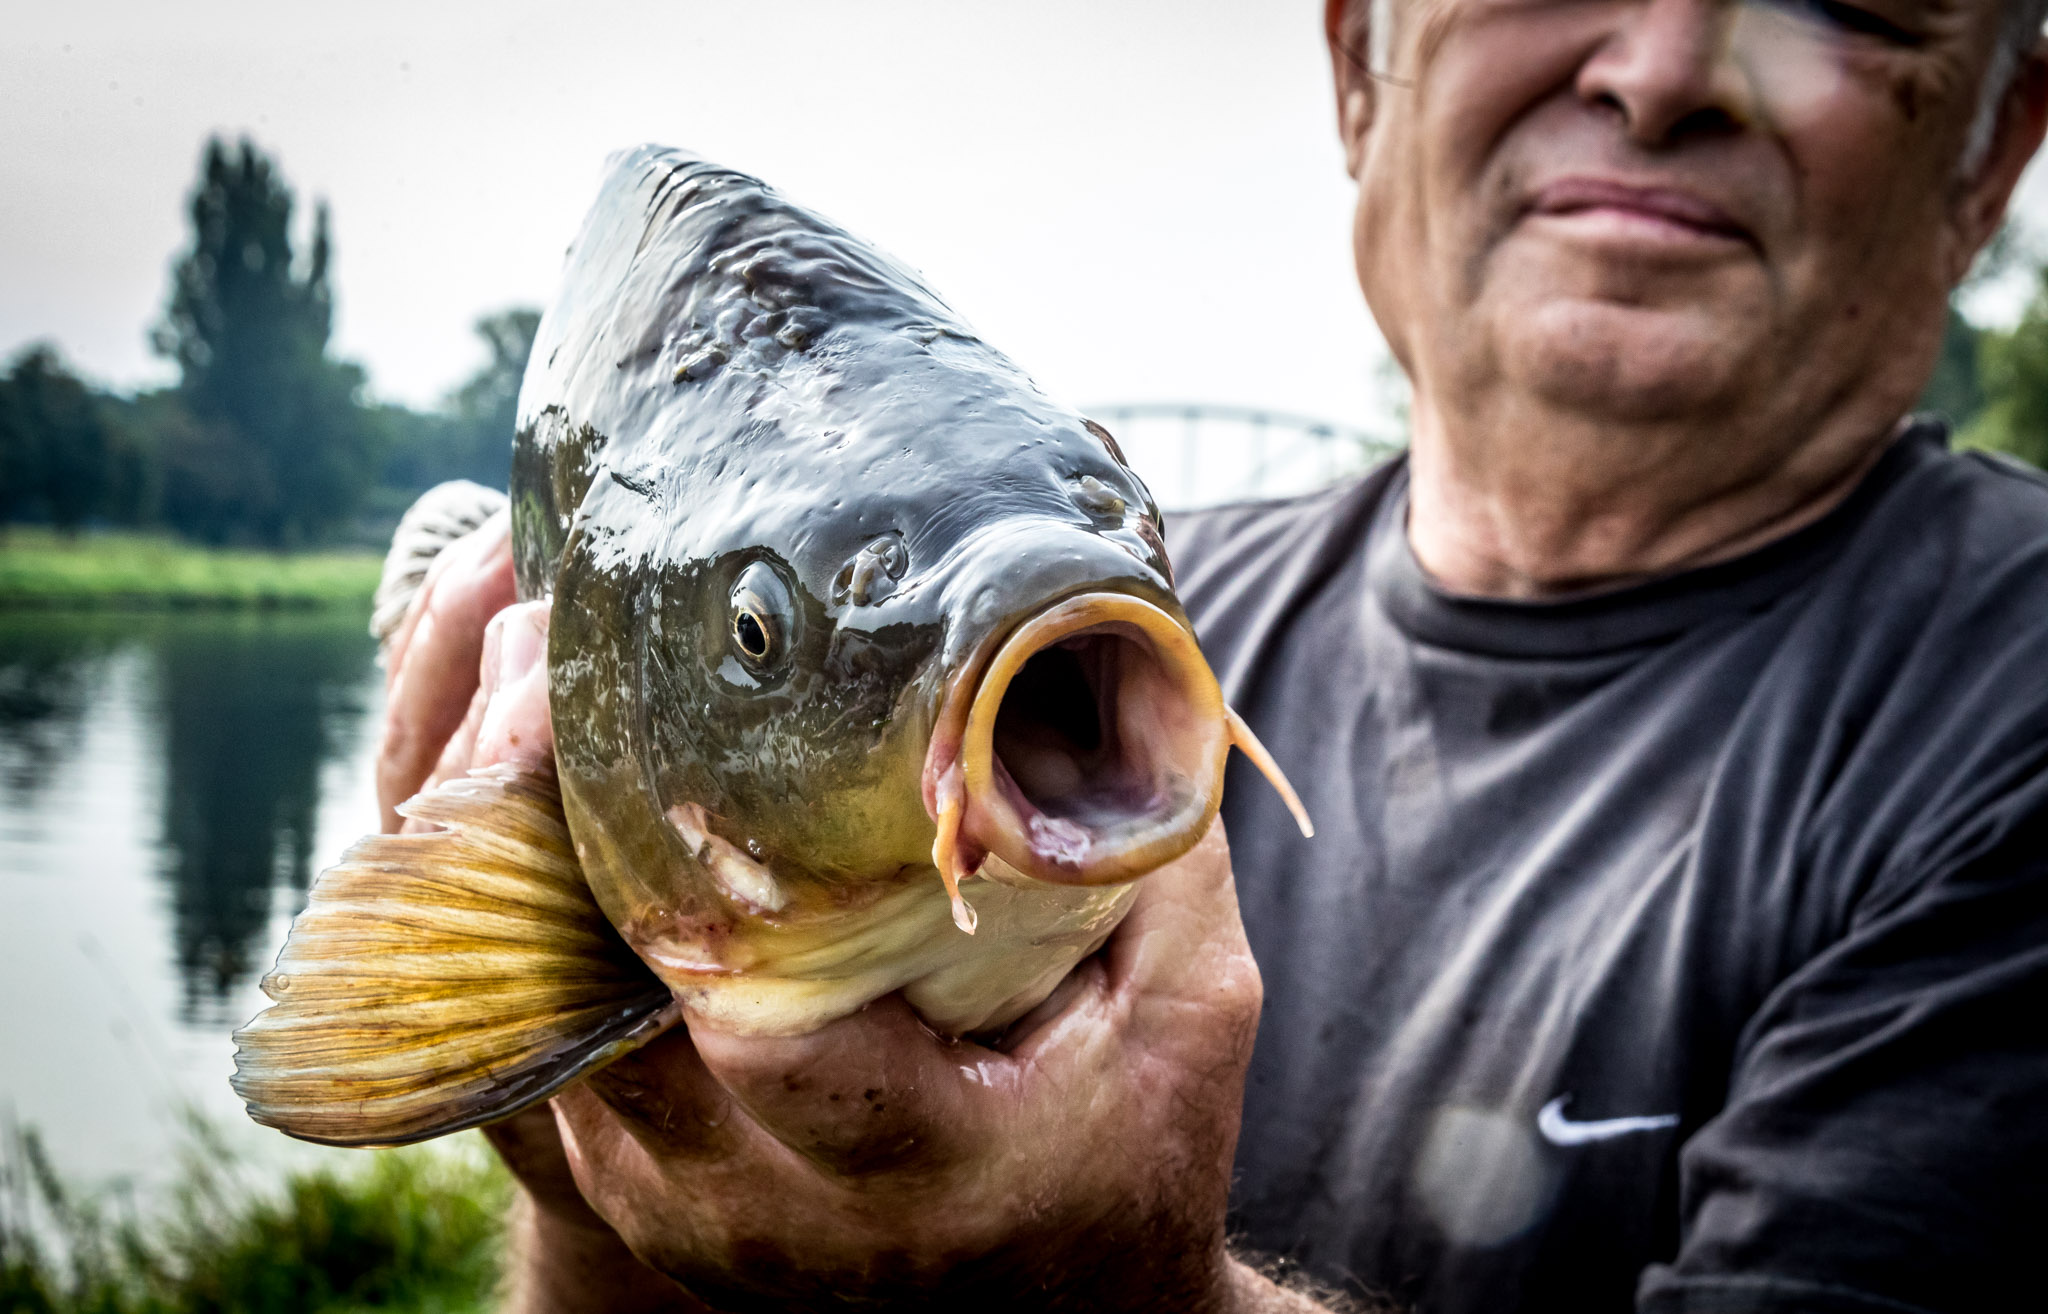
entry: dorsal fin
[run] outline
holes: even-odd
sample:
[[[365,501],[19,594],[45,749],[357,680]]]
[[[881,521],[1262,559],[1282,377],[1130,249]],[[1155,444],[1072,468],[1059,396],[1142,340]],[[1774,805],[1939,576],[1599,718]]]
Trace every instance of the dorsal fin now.
[[[425,1139],[507,1117],[652,1038],[681,1015],[668,989],[630,952],[598,908],[577,865],[553,777],[498,768],[449,781],[399,808],[404,815],[444,828],[432,833],[366,836],[318,878],[263,989],[274,1003],[237,1033],[235,1088],[255,1120],[305,1140],[347,1146],[394,1145]]]

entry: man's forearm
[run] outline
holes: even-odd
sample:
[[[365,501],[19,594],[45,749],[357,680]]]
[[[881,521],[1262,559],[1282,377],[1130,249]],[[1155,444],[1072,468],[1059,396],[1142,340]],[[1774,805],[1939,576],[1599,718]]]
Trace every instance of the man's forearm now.
[[[523,1191],[509,1216],[505,1293],[500,1314],[564,1314],[601,1308],[611,1314],[708,1314],[708,1309],[662,1275],[642,1264],[611,1229],[577,1226],[537,1207]]]
[[[614,1233],[580,1228],[545,1215],[522,1193],[510,1217],[507,1256],[507,1288],[500,1314],[559,1314],[601,1308],[612,1314],[712,1314],[711,1310],[635,1258]],[[1228,1263],[1223,1314],[1368,1314],[1352,1303],[1325,1304],[1305,1293],[1284,1287],[1234,1257]]]
[[[1394,1306],[1377,1302],[1362,1302],[1312,1285],[1298,1286],[1293,1282],[1282,1283],[1240,1259],[1232,1256],[1226,1276],[1229,1314],[1398,1314]]]
[[[1284,1288],[1238,1260],[1232,1258],[1228,1275],[1231,1301],[1229,1314],[1328,1314],[1328,1308],[1305,1295]]]

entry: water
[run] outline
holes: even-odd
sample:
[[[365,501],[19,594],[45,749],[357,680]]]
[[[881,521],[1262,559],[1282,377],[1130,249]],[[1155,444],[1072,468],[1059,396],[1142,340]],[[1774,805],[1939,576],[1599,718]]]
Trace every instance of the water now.
[[[43,1132],[61,1168],[83,1179],[148,1181],[168,1176],[187,1109],[230,1129],[236,1145],[260,1156],[280,1156],[284,1139],[249,1124],[226,1082],[233,1065],[229,1033],[264,1002],[255,983],[272,961],[312,876],[376,821],[370,761],[382,682],[361,616],[339,613],[103,615],[0,611],[0,1001],[0,1109]]]

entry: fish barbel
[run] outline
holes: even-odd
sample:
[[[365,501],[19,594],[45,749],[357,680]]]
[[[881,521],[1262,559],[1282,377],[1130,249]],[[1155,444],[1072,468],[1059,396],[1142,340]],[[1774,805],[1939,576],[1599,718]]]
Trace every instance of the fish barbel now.
[[[938,1031],[963,1035],[1002,1028],[1041,1001],[1127,912],[1139,877],[1189,850],[1214,821],[1229,747],[1245,749],[1309,825],[1277,768],[1224,701],[1174,595],[1156,507],[1104,428],[1049,399],[901,265],[752,178],[671,150],[646,147],[614,157],[538,335],[521,394],[510,497],[519,595],[552,601],[548,665],[555,775],[476,773],[419,796],[400,810],[438,831],[363,839],[318,880],[264,989],[274,1003],[238,1034],[236,1088],[257,1120],[308,1140],[357,1145],[411,1142],[511,1115],[691,1014],[748,1034],[802,1034],[896,990]]]

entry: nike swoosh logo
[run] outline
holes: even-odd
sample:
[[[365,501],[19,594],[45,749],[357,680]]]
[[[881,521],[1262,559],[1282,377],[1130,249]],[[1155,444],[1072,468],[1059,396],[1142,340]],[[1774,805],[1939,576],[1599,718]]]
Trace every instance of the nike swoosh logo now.
[[[1552,1145],[1567,1148],[1608,1140],[1627,1135],[1673,1128],[1679,1124],[1679,1116],[1675,1114],[1613,1118],[1580,1122],[1568,1119],[1563,1111],[1571,1099],[1571,1095],[1563,1095],[1553,1099],[1540,1110],[1537,1121],[1539,1133]]]

